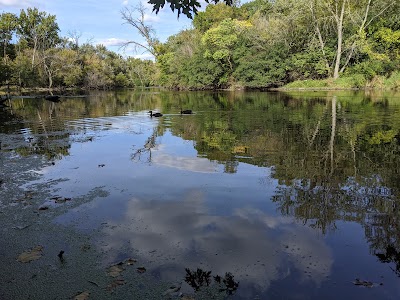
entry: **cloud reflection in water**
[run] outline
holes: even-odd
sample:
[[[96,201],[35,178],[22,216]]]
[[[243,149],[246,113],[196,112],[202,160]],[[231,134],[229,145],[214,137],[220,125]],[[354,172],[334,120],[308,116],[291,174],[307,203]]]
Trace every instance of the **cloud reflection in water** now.
[[[196,152],[189,156],[186,152],[186,156],[180,155],[175,154],[177,153],[168,153],[169,150],[167,146],[163,145],[157,145],[157,147],[153,148],[152,151],[151,163],[154,164],[166,167],[174,168],[179,170],[183,170],[187,171],[205,173],[213,173],[217,172],[219,165],[217,162],[213,162],[206,158],[196,157]],[[187,148],[191,149],[191,146]]]
[[[185,268],[195,268],[200,267],[205,270],[211,270],[213,275],[230,272],[243,284],[251,285],[265,291],[272,281],[284,278],[296,270],[301,276],[300,280],[310,280],[319,285],[329,273],[333,261],[329,248],[315,234],[312,229],[298,225],[288,218],[271,216],[260,210],[249,207],[236,209],[231,216],[222,216],[210,214],[200,192],[192,191],[183,201],[143,201],[135,198],[128,201],[125,214],[122,220],[115,222],[109,222],[109,226],[104,229],[105,237],[104,250],[108,251],[111,257],[118,255],[118,250],[128,243],[132,248],[137,250],[142,259],[146,259],[153,262],[155,267],[159,268],[161,279],[174,280],[181,276]],[[176,270],[176,275],[172,270]]]
[[[204,158],[182,157],[169,155],[165,153],[161,154],[158,154],[153,157],[152,162],[156,164],[168,167],[176,168],[182,170],[191,171],[193,172],[212,173],[216,172],[218,164],[210,162],[208,159]]]

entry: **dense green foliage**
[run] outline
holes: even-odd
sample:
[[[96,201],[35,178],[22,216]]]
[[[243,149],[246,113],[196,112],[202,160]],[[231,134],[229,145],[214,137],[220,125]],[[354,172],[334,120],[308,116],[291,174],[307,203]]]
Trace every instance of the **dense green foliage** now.
[[[106,88],[160,85],[175,89],[262,88],[280,87],[292,83],[289,87],[354,88],[373,87],[399,89],[400,55],[400,2],[393,0],[362,0],[358,1],[306,0],[257,0],[240,5],[211,4],[202,12],[197,12],[193,20],[193,27],[170,37],[165,43],[158,42],[148,31],[144,37],[148,44],[140,44],[134,41],[129,42],[155,55],[155,61],[144,61],[130,58],[126,59],[102,46],[78,45],[77,41],[60,37],[56,17],[34,9],[21,10],[19,17],[8,12],[0,14],[0,47],[2,55],[0,83],[16,85],[22,87],[67,87]],[[197,1],[168,1],[182,14],[196,12]],[[133,19],[133,28],[140,32],[140,28],[152,28],[145,24],[144,18]],[[131,17],[139,11],[127,10],[123,18]],[[162,6],[166,3],[158,0],[151,4]]]
[[[363,88],[368,86],[398,88],[398,71],[400,70],[399,17],[400,4],[396,1],[381,0],[372,2],[367,0],[354,2],[345,0],[338,1],[286,0],[269,1],[265,0],[256,0],[237,7],[221,4],[209,5],[204,12],[198,12],[193,21],[194,28],[180,33],[170,38],[165,44],[166,52],[159,56],[157,60],[166,86],[178,88],[262,88],[279,87],[294,81],[311,81],[317,86],[330,87]],[[385,85],[391,76],[395,83]],[[351,78],[340,82],[340,77]]]
[[[157,79],[157,70],[154,62],[130,58],[126,59],[100,45],[95,46],[88,44],[78,45],[78,39],[59,37],[59,29],[55,16],[29,8],[26,11],[22,9],[19,16],[9,13],[0,13],[0,46],[2,57],[0,64],[0,85],[14,85],[20,88],[27,87],[66,88],[83,87],[90,89],[106,89],[120,87],[147,86],[154,85]]]

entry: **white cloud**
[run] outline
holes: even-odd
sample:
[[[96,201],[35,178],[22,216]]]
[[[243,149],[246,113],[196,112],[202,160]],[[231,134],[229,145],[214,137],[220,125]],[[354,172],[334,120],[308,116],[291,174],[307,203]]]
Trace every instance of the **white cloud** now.
[[[126,0],[122,2],[122,5],[126,6],[127,4],[128,6],[129,2],[130,1]]]
[[[114,38],[109,38],[107,39],[99,40],[95,43],[97,44],[101,44],[107,47],[114,46],[121,46],[127,42],[129,42],[128,41],[124,39]]]
[[[22,2],[19,0],[0,0],[0,4],[2,5],[9,6],[13,6],[18,4]]]
[[[34,5],[34,1],[26,0],[0,0],[0,6],[16,7],[20,8],[21,7],[31,6]]]
[[[160,17],[158,15],[152,14],[145,14],[144,17],[144,21],[153,22],[158,22],[160,21]]]

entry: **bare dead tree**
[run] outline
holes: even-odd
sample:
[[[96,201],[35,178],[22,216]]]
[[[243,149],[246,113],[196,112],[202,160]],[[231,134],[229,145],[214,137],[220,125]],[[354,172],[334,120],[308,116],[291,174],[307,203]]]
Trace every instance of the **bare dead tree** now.
[[[128,24],[135,28],[141,37],[145,38],[145,43],[141,43],[137,41],[132,40],[124,43],[122,47],[126,48],[126,47],[130,45],[134,45],[134,50],[138,52],[140,48],[145,51],[142,53],[148,52],[155,57],[157,56],[156,48],[160,41],[155,37],[155,32],[152,26],[145,23],[146,8],[141,2],[138,6],[134,7],[125,7],[121,12],[122,18],[125,22],[125,24]],[[138,13],[139,17],[136,16]]]
[[[80,31],[75,30],[71,30],[69,31],[68,31],[67,35],[76,49],[80,48],[79,47],[79,39],[81,38],[82,34]]]

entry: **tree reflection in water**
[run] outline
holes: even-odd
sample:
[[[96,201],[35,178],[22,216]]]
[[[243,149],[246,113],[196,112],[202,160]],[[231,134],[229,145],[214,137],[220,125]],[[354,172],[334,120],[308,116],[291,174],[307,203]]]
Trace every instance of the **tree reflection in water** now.
[[[385,214],[372,214],[369,217],[365,226],[365,233],[371,249],[371,252],[378,257],[380,262],[394,264],[394,267],[389,267],[394,271],[396,275],[400,277],[400,245],[398,237],[400,232],[400,218],[393,213],[398,210],[394,209],[393,212]]]
[[[157,131],[153,129],[153,133],[147,138],[146,142],[143,147],[139,148],[132,153],[131,158],[132,160],[137,162],[145,160],[146,163],[151,164],[152,162],[152,151],[156,146]]]
[[[366,240],[368,241],[371,253],[377,256],[381,262],[394,263],[393,271],[400,276],[400,216],[398,211],[400,150],[399,125],[395,119],[389,121],[380,119],[388,113],[388,101],[361,104],[361,108],[352,103],[341,100],[334,95],[319,112],[320,117],[298,126],[291,125],[292,130],[287,135],[296,135],[303,138],[286,138],[291,141],[291,146],[285,145],[288,150],[282,149],[282,155],[277,154],[273,163],[275,168],[273,176],[279,180],[280,185],[272,199],[278,206],[283,215],[293,216],[304,224],[319,230],[324,234],[336,230],[338,221],[355,222],[364,227]],[[362,109],[366,117],[351,113]],[[308,140],[308,145],[303,142]]]
[[[379,259],[380,261],[385,263],[389,263],[393,262],[395,265],[395,269],[391,268],[400,278],[400,251],[396,250],[396,248],[392,245],[388,245],[384,251],[386,252],[382,253],[375,253],[375,254]]]
[[[195,271],[191,271],[188,267],[186,270],[185,282],[189,284],[195,291],[199,291],[201,287],[208,286],[212,283],[211,276],[211,271],[205,271],[199,268]],[[214,283],[218,284],[220,292],[225,291],[227,295],[231,295],[235,293],[239,286],[239,282],[234,281],[234,277],[230,272],[226,272],[224,278],[218,275],[214,276],[213,275]]]

